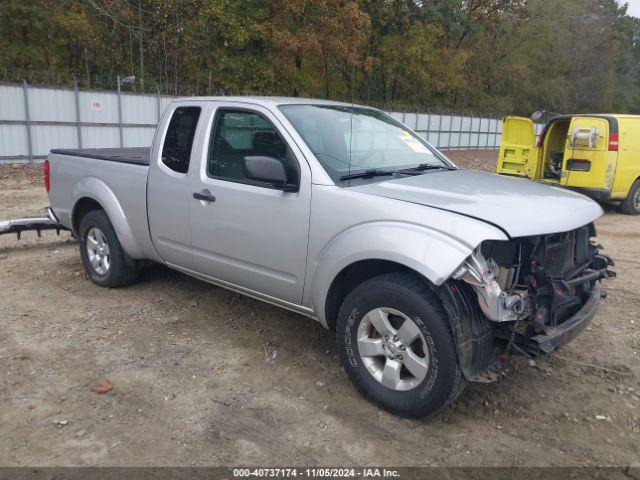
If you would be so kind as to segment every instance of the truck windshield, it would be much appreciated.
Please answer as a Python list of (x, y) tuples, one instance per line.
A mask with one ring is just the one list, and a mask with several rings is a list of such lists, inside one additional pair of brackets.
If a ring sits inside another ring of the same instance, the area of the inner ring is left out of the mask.
[(423, 172), (435, 168), (452, 168), (444, 157), (428, 144), (390, 116), (377, 110), (361, 107), (326, 105), (283, 105), (280, 109), (297, 131), (334, 181), (340, 182), (359, 174), (361, 178), (379, 176), (384, 179), (384, 174), (419, 167)]

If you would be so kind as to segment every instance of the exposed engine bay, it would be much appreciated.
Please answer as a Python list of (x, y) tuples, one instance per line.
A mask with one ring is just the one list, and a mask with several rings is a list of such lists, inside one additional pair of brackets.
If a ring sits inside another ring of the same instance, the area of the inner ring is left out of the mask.
[(571, 334), (570, 327), (577, 330), (573, 325), (591, 303), (597, 303), (601, 294), (599, 281), (616, 275), (609, 268), (615, 264), (610, 258), (600, 253), (600, 247), (591, 240), (596, 236), (595, 226), (591, 224), (569, 232), (499, 241), (484, 242), (467, 260), (454, 275), (455, 279), (472, 287), (480, 307), (486, 318), (491, 321), (494, 339), (497, 344), (503, 339), (509, 352), (514, 349), (524, 354), (548, 353), (564, 342), (562, 337)]

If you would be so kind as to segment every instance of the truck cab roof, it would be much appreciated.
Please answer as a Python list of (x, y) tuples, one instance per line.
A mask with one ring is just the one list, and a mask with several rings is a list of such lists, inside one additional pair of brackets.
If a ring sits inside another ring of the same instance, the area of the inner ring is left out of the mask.
[(250, 103), (267, 107), (271, 107), (281, 105), (323, 105), (346, 106), (351, 106), (351, 103), (342, 102), (323, 99), (317, 99), (298, 97), (259, 96), (204, 96), (200, 97), (184, 97), (173, 100), (173, 102), (180, 102), (185, 101), (196, 102), (200, 101), (207, 102), (212, 101), (246, 103)]

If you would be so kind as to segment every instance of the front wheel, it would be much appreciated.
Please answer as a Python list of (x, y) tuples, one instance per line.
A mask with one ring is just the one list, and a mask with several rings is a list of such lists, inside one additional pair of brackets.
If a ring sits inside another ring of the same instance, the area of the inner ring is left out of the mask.
[(621, 203), (621, 208), (624, 213), (632, 215), (640, 215), (640, 180), (635, 180), (637, 181), (633, 184), (625, 201)]
[(95, 284), (106, 287), (119, 287), (131, 284), (137, 278), (137, 271), (136, 262), (123, 249), (118, 239), (114, 228), (105, 212), (101, 210), (89, 211), (81, 220), (78, 231), (80, 243), (80, 252), (85, 271)]
[(463, 390), (466, 382), (459, 367), (456, 349), (447, 316), (440, 301), (422, 280), (413, 275), (403, 274), (385, 274), (367, 281), (355, 288), (346, 298), (339, 312), (337, 323), (337, 344), (342, 363), (354, 385), (368, 399), (392, 413), (409, 417), (418, 417), (430, 415), (452, 402)]

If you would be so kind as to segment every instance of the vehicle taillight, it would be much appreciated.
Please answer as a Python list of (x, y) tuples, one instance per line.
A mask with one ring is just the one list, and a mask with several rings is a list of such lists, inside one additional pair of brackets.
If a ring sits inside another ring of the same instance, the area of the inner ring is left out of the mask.
[(536, 148), (541, 148), (543, 144), (544, 132), (543, 130), (538, 136), (536, 146)]
[(611, 133), (609, 137), (609, 146), (608, 150), (611, 151), (618, 151), (619, 149), (619, 138), (618, 133)]
[(47, 192), (48, 194), (50, 191), (50, 163), (48, 159), (46, 159), (43, 166), (44, 176), (44, 185)]

